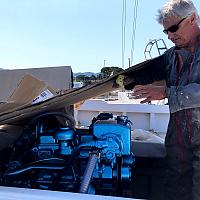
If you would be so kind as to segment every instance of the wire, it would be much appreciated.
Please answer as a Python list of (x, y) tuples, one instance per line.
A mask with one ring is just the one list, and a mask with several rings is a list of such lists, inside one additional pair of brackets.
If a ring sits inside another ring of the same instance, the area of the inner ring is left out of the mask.
[(125, 41), (126, 43), (125, 39), (126, 25), (126, 0), (123, 0), (122, 16), (122, 68), (124, 68), (124, 63), (125, 49)]
[(138, 0), (135, 0), (134, 3), (134, 13), (133, 17), (132, 30), (132, 37), (131, 42), (132, 40), (131, 51), (131, 60), (130, 62), (132, 66), (133, 62), (133, 58), (135, 43), (136, 32), (137, 18), (138, 4)]

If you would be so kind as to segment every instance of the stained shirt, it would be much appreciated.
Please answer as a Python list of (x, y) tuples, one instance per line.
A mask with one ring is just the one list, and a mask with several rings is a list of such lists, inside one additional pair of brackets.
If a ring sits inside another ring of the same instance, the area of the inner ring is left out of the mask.
[(170, 111), (172, 113), (185, 109), (194, 108), (200, 107), (200, 46), (199, 44), (194, 54), (192, 54), (188, 51), (184, 49), (179, 49), (173, 48), (168, 50), (163, 56), (163, 60), (165, 67), (166, 93), (168, 99)]

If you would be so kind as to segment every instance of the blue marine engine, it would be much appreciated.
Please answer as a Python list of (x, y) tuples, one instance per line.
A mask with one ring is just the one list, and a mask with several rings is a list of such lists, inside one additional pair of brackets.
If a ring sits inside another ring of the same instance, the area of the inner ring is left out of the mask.
[(1, 180), (1, 185), (52, 190), (86, 193), (95, 194), (115, 194), (122, 190), (124, 185), (132, 180), (132, 172), (135, 162), (134, 156), (131, 152), (131, 123), (126, 116), (118, 116), (114, 118), (112, 114), (108, 113), (102, 113), (93, 119), (89, 128), (85, 129), (75, 129), (71, 118), (67, 115), (63, 113), (52, 112), (43, 114), (30, 121), (24, 129), (23, 133), (13, 146), (12, 153)]

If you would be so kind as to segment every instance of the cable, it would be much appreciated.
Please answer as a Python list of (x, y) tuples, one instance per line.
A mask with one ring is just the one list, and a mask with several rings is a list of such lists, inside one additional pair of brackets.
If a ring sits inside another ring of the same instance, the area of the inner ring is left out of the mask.
[(134, 13), (133, 17), (132, 30), (132, 38), (131, 42), (132, 40), (131, 51), (131, 62), (130, 60), (131, 65), (133, 64), (133, 60), (134, 48), (136, 46), (134, 46), (136, 34), (137, 16), (138, 4), (138, 0), (135, 0), (134, 3)]
[(126, 25), (126, 0), (123, 0), (123, 4), (122, 15), (122, 68), (124, 68), (124, 61), (125, 47), (125, 39)]

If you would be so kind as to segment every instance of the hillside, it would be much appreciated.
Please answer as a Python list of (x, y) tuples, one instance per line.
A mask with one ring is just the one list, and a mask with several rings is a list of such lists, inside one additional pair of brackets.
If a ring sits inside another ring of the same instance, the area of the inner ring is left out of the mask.
[(91, 77), (93, 75), (97, 76), (99, 73), (89, 72), (80, 72), (76, 73), (73, 73), (74, 78), (76, 76), (83, 75), (87, 75), (85, 76)]

